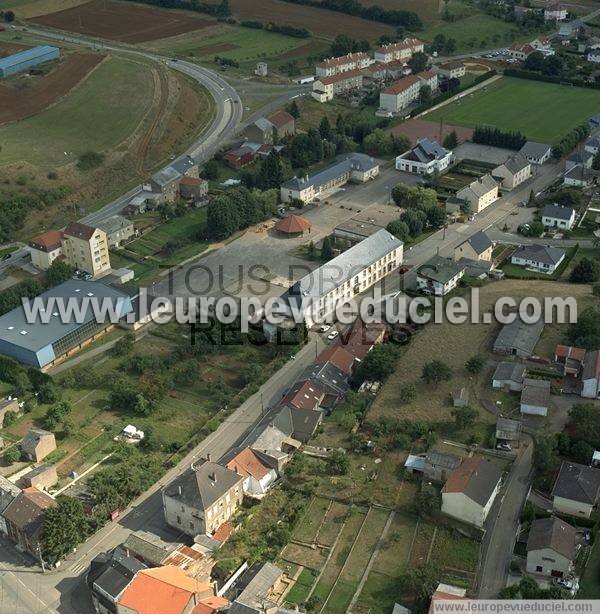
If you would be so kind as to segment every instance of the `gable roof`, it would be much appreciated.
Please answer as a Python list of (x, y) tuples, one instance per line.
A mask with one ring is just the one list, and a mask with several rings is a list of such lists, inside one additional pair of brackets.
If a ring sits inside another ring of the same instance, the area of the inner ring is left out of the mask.
[(111, 553), (103, 553), (94, 558), (90, 566), (90, 570), (87, 577), (88, 586), (94, 585), (103, 592), (115, 599), (119, 597), (123, 591), (130, 583), (138, 571), (146, 568), (146, 566), (136, 558), (128, 556), (122, 548), (118, 547)]
[(533, 521), (529, 533), (527, 544), (527, 552), (549, 548), (568, 559), (572, 561), (574, 559), (576, 550), (576, 529), (560, 519), (555, 517), (548, 518), (540, 518)]
[(531, 165), (531, 164), (522, 154), (518, 153), (509, 157), (501, 166), (503, 166), (513, 175), (523, 170)]
[(491, 498), (502, 475), (501, 470), (495, 465), (481, 457), (473, 456), (474, 457), (464, 459), (460, 466), (454, 470), (448, 479), (442, 490), (443, 493), (462, 493), (481, 506), (485, 506)]
[(283, 127), (289, 123), (294, 122), (294, 117), (285, 110), (278, 110), (268, 116), (267, 118), (270, 123), (278, 129)]
[(262, 612), (266, 610), (266, 605), (270, 603), (270, 594), (273, 588), (282, 576), (282, 571), (277, 567), (271, 563), (256, 563), (250, 567), (240, 579), (240, 583), (243, 588), (231, 606), (229, 612), (232, 614), (238, 614), (250, 612)]
[(341, 56), (333, 57), (325, 59), (317, 64), (317, 67), (324, 68), (330, 68), (343, 65), (362, 60), (370, 58), (366, 52), (354, 52), (356, 53), (351, 53)]
[(484, 196), (494, 189), (498, 187), (497, 181), (488, 173), (477, 179), (457, 192), (456, 196), (461, 199), (461, 194), (471, 191), (478, 199)]
[(407, 90), (414, 85), (420, 83), (419, 78), (415, 75), (409, 75), (394, 82), (388, 87), (381, 91), (382, 94), (398, 95), (403, 92)]
[(412, 49), (419, 46), (423, 45), (423, 42), (416, 38), (407, 38), (395, 43), (391, 43), (375, 48), (374, 52), (383, 54), (397, 51), (405, 49)]
[(271, 471), (271, 467), (262, 460), (255, 451), (249, 448), (244, 448), (226, 464), (227, 468), (233, 471), (244, 478), (251, 477), (260, 480)]
[(596, 379), (600, 378), (600, 350), (595, 350), (591, 351), (587, 351), (585, 355), (584, 362), (584, 366), (582, 376), (582, 380)]
[(44, 252), (49, 252), (61, 247), (62, 243), (63, 235), (62, 231), (50, 230), (35, 237), (29, 242), (29, 246)]
[(526, 352), (532, 354), (544, 327), (544, 321), (540, 319), (532, 323), (525, 323), (518, 314), (511, 323), (504, 324), (495, 341), (493, 346), (495, 351), (499, 349), (511, 349), (516, 348)]
[(281, 405), (289, 405), (295, 408), (301, 408), (315, 410), (317, 409), (326, 391), (317, 383), (311, 380), (300, 380), (294, 384), (290, 390), (281, 401)]
[(291, 434), (294, 438), (304, 442), (308, 441), (313, 435), (322, 420), (323, 415), (321, 411), (316, 411), (299, 408), (292, 409), (286, 406), (279, 409), (272, 419), (274, 426), (283, 432)]
[(549, 151), (551, 151), (551, 146), (547, 144), (530, 141), (527, 141), (520, 150), (521, 154), (526, 157), (531, 157), (537, 159), (541, 158), (548, 154)]
[(523, 389), (521, 393), (521, 404), (533, 405), (541, 407), (548, 407), (550, 400), (550, 396), (551, 384), (549, 380), (545, 380), (526, 378), (524, 381)]
[(187, 171), (196, 166), (196, 162), (192, 157), (188, 155), (184, 155), (170, 165), (170, 168), (184, 176)]
[(328, 347), (318, 355), (315, 361), (316, 364), (323, 364), (330, 362), (340, 370), (349, 375), (351, 373), (355, 358), (351, 352), (343, 346), (335, 344)]
[(480, 255), (489, 249), (493, 245), (486, 233), (482, 231), (478, 231), (461, 244), (468, 243), (475, 252), (476, 254)]
[(543, 210), (542, 216), (547, 217), (564, 220), (570, 220), (574, 213), (574, 209), (570, 207), (567, 207), (556, 204), (546, 204)]
[(55, 441), (55, 437), (53, 433), (39, 428), (31, 428), (22, 440), (21, 443), (21, 449), (27, 453), (34, 453), (40, 441), (46, 439)]
[(242, 477), (229, 469), (211, 461), (206, 461), (202, 464), (195, 466), (177, 478), (164, 489), (167, 496), (180, 500), (185, 504), (196, 509), (208, 509), (229, 490), (243, 481)]
[(77, 222), (70, 222), (64, 231), (64, 235), (88, 241), (92, 238), (96, 230), (95, 228), (88, 225)]
[(3, 476), (0, 476), (0, 515), (4, 511), (9, 504), (21, 493), (21, 489), (7, 479)]
[(321, 83), (324, 85), (331, 85), (336, 83), (345, 81), (353, 79), (357, 77), (362, 77), (362, 71), (358, 69), (351, 70), (324, 77), (320, 77), (315, 81)]
[(563, 461), (554, 485), (551, 495), (586, 504), (593, 505), (597, 502), (600, 485), (600, 470), (576, 463)]
[(513, 258), (520, 258), (533, 261), (537, 263), (552, 265), (556, 265), (564, 258), (565, 252), (564, 250), (556, 247), (537, 244), (531, 244), (529, 245), (522, 245), (518, 247), (512, 255)]
[(445, 284), (458, 275), (466, 268), (453, 260), (435, 255), (417, 269), (417, 275), (427, 278), (442, 284)]
[(511, 441), (518, 440), (521, 429), (521, 425), (520, 421), (510, 419), (502, 417), (498, 417), (496, 425), (496, 438)]
[(526, 368), (523, 364), (503, 361), (498, 364), (493, 375), (493, 380), (504, 381), (513, 381), (517, 383), (522, 383), (524, 379)]
[(3, 516), (7, 521), (29, 536), (34, 538), (38, 535), (42, 528), (44, 520), (44, 511), (47, 509), (56, 505), (55, 500), (47, 494), (33, 487), (30, 487), (23, 490), (7, 507), (4, 511)]

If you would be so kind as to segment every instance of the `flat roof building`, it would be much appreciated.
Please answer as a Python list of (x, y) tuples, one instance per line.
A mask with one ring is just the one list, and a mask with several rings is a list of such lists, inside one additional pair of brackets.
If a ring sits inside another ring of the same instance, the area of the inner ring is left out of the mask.
[[(103, 305), (114, 309), (116, 320), (133, 311), (130, 295), (100, 282), (76, 280), (69, 280), (35, 297), (41, 304), (39, 312), (32, 323), (28, 323), (23, 306), (18, 307), (0, 317), (0, 354), (11, 357), (24, 364), (40, 368), (46, 368), (103, 332), (113, 324), (108, 319), (108, 309), (105, 322), (96, 321), (96, 313), (100, 314)], [(68, 305), (73, 301), (73, 311), (68, 315)], [(60, 317), (59, 304), (66, 317)], [(96, 299), (96, 306), (92, 303), (91, 299)], [(74, 315), (78, 310), (80, 318)]]

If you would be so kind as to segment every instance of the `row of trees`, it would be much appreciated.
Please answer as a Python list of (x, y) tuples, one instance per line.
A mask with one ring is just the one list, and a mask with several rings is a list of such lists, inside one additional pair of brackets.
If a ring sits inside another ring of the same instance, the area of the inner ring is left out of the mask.
[(537, 51), (528, 56), (523, 65), (524, 69), (542, 73), (541, 74), (552, 76), (558, 76), (563, 73), (564, 63), (560, 56), (554, 55), (546, 57), (541, 52)]
[(222, 0), (218, 3), (208, 2), (204, 2), (200, 0), (141, 0), (142, 3), (163, 8), (189, 10), (209, 14), (221, 19), (228, 18), (231, 14), (229, 0)]
[(418, 237), (427, 228), (437, 228), (446, 222), (446, 214), (444, 209), (438, 205), (437, 194), (434, 189), (421, 187), (423, 186), (410, 187), (403, 184), (399, 184), (392, 189), (392, 197), (395, 203), (404, 210), (399, 219), (391, 222), (387, 225), (387, 230), (403, 241)]
[(297, 38), (306, 38), (310, 37), (310, 32), (305, 28), (300, 28), (289, 25), (282, 25), (272, 22), (265, 23), (255, 20), (250, 21), (241, 21), (239, 25), (243, 27), (254, 29), (264, 29), (265, 31), (277, 33)]
[(553, 157), (557, 160), (570, 153), (580, 143), (587, 139), (590, 133), (590, 128), (587, 122), (576, 127), (563, 137), (557, 145), (553, 147), (552, 152)]
[(516, 150), (521, 148), (525, 143), (527, 139), (520, 131), (504, 131), (498, 128), (483, 126), (477, 126), (474, 131), (472, 141), (475, 143)]

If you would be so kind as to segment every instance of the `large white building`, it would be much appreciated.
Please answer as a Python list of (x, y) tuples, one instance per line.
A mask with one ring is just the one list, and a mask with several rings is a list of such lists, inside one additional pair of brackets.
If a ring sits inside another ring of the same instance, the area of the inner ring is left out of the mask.
[(311, 95), (314, 99), (320, 102), (328, 102), (332, 100), (334, 96), (357, 90), (361, 88), (363, 83), (363, 75), (361, 71), (357, 69), (339, 73), (325, 77), (321, 77), (313, 82), (313, 88)]
[(344, 56), (328, 58), (324, 60), (316, 65), (316, 73), (317, 77), (327, 77), (349, 71), (364, 69), (372, 63), (372, 60), (366, 52), (359, 52), (357, 53), (351, 53)]
[(301, 315), (309, 328), (335, 311), (337, 307), (347, 302), (368, 289), (398, 268), (403, 260), (403, 242), (384, 229), (377, 232), (305, 276), (294, 284), (281, 298), (284, 306), (277, 312), (289, 318), (294, 317), (295, 313)]
[(367, 155), (359, 153), (345, 154), (338, 157), (338, 161), (313, 175), (299, 178), (295, 177), (281, 185), (280, 194), (282, 202), (289, 202), (297, 200), (307, 203), (334, 191), (349, 181), (363, 183), (379, 175), (379, 162)]
[(442, 490), (442, 512), (461, 521), (481, 528), (484, 524), (491, 507), (500, 489), (502, 473), (498, 466), (480, 457), (474, 456), (464, 459), (461, 464), (450, 476)]
[(380, 94), (380, 109), (392, 113), (397, 113), (418, 99), (422, 82), (416, 75), (409, 75), (393, 83), (388, 87), (382, 90)]
[(394, 61), (408, 61), (415, 53), (424, 51), (424, 43), (416, 38), (410, 38), (396, 43), (392, 43), (376, 48), (374, 54), (375, 63), (376, 62), (388, 63)]
[(574, 224), (576, 216), (574, 208), (562, 206), (557, 204), (546, 204), (542, 214), (542, 222), (545, 227), (555, 228), (565, 230), (571, 230)]
[(423, 175), (430, 175), (436, 173), (441, 173), (449, 167), (453, 160), (453, 155), (452, 151), (447, 150), (434, 141), (424, 138), (419, 140), (416, 146), (412, 149), (404, 153), (396, 158), (396, 170)]

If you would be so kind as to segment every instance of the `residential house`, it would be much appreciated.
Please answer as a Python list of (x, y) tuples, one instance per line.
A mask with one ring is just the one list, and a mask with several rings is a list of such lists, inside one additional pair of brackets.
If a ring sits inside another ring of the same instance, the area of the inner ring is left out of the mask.
[(231, 518), (243, 500), (243, 478), (233, 471), (208, 460), (198, 465), (195, 465), (163, 489), (163, 509), (167, 524), (193, 537), (200, 534), (212, 534), (222, 524)]
[(18, 497), (22, 490), (3, 476), (0, 476), (0, 534), (4, 536), (8, 535), (8, 530), (6, 522), (4, 518), (4, 512), (9, 505)]
[[(304, 443), (308, 441), (313, 437), (323, 418), (323, 412), (300, 408), (290, 408), (288, 405), (275, 409), (271, 417), (271, 421), (273, 426), (282, 432), (287, 434), (289, 439)], [(257, 445), (252, 445), (254, 450)]]
[(50, 230), (39, 235), (29, 242), (32, 264), (42, 270), (47, 270), (54, 261), (63, 254), (62, 247), (63, 235), (62, 231)]
[(496, 433), (495, 431), (496, 442), (502, 444), (507, 444), (513, 447), (517, 447), (519, 445), (521, 429), (521, 422), (517, 420), (507, 419), (509, 418), (499, 417), (496, 424)]
[[(296, 382), (282, 400), (280, 404), (289, 406), (292, 408), (300, 408), (318, 411), (321, 403), (325, 396), (325, 390), (316, 382), (309, 380), (301, 380)], [(353, 357), (349, 354), (351, 361), (353, 361)]]
[(449, 259), (438, 256), (434, 256), (417, 269), (417, 286), (419, 290), (423, 290), (436, 295), (443, 296), (447, 294), (457, 287), (460, 279), (464, 276), (465, 270), (465, 266)]
[(180, 174), (181, 177), (192, 177), (199, 178), (199, 166), (195, 160), (191, 156), (187, 155), (183, 155), (178, 159), (171, 164), (170, 167)]
[(586, 356), (586, 349), (558, 344), (555, 349), (554, 362), (563, 366), (563, 375), (568, 376), (578, 377), (582, 371)]
[(125, 553), (128, 556), (134, 557), (149, 567), (158, 567), (164, 564), (167, 559), (183, 545), (176, 542), (168, 542), (151, 532), (143, 531), (136, 531), (129, 534), (126, 539), (120, 547)]
[(43, 464), (36, 467), (21, 477), (20, 481), (24, 489), (32, 487), (41, 490), (47, 490), (58, 483), (58, 477), (55, 465), (47, 464)]
[[(183, 570), (176, 566), (166, 565), (160, 567), (140, 570), (118, 598), (118, 614), (193, 614), (203, 612), (202, 605), (216, 598), (214, 589), (209, 582), (199, 580), (186, 574)], [(228, 600), (219, 597), (224, 608), (229, 604)], [(211, 612), (212, 608), (205, 611)]]
[(456, 198), (469, 204), (473, 213), (479, 213), (498, 199), (498, 184), (494, 179), (491, 174), (486, 174), (463, 188), (456, 193)]
[(531, 523), (527, 543), (527, 550), (526, 571), (530, 573), (559, 578), (567, 576), (571, 574), (577, 550), (577, 530), (559, 518), (550, 517), (548, 518), (537, 518)]
[(495, 389), (502, 389), (510, 391), (522, 391), (526, 371), (526, 367), (519, 363), (502, 361), (498, 364), (492, 378), (492, 387)]
[(249, 448), (244, 448), (236, 454), (226, 463), (226, 467), (243, 477), (243, 489), (245, 494), (254, 497), (260, 497), (264, 496), (277, 479), (278, 475), (274, 468), (263, 459), (259, 453)]
[(511, 263), (520, 266), (535, 270), (542, 273), (551, 274), (558, 268), (565, 258), (565, 251), (555, 247), (536, 244), (519, 246), (511, 256)]
[(585, 150), (591, 154), (596, 155), (600, 150), (600, 136), (593, 136), (588, 139), (585, 143)]
[(568, 11), (565, 5), (560, 4), (556, 3), (549, 6), (544, 9), (544, 21), (561, 21), (566, 20), (568, 15)]
[(133, 222), (127, 218), (121, 215), (115, 215), (106, 219), (98, 224), (98, 228), (105, 232), (109, 248), (110, 247), (117, 247), (124, 241), (126, 241), (135, 235), (135, 231)]
[(301, 178), (296, 177), (282, 184), (280, 188), (280, 194), (282, 202), (287, 203), (297, 200), (307, 203), (326, 196), (337, 190), (350, 181), (358, 183), (363, 183), (379, 176), (379, 162), (366, 154), (358, 153), (338, 155), (336, 162), (312, 175)]
[(374, 49), (374, 58), (376, 62), (389, 63), (395, 61), (401, 61), (405, 63), (416, 53), (424, 51), (424, 43), (416, 38), (408, 38), (399, 42), (387, 44)]
[(512, 190), (526, 181), (532, 176), (531, 162), (518, 153), (511, 156), (502, 164), (492, 170), (492, 174), (493, 178), (500, 182), (503, 188), (508, 190)]
[(179, 190), (179, 185), (182, 175), (174, 167), (170, 166), (155, 173), (143, 186), (145, 191), (150, 192), (155, 195), (155, 199), (159, 202), (173, 203), (177, 198)]
[(374, 63), (361, 70), (365, 81), (376, 82), (378, 83), (390, 76), (395, 78), (393, 73), (389, 71), (388, 65), (381, 63)]
[(412, 103), (418, 100), (422, 81), (416, 75), (410, 75), (400, 79), (381, 91), (379, 108), (390, 113), (398, 113), (407, 107)]
[(438, 611), (436, 603), (440, 601), (447, 602), (445, 601), (466, 600), (466, 589), (443, 583), (439, 583), (431, 598), (430, 607), (428, 614), (436, 614)]
[(541, 165), (548, 161), (551, 157), (552, 149), (550, 145), (531, 141), (527, 141), (519, 151), (520, 154), (533, 164)]
[(357, 52), (341, 56), (328, 58), (320, 62), (316, 66), (316, 72), (317, 78), (334, 76), (342, 73), (359, 70), (366, 68), (372, 63), (370, 56), (365, 52)]
[(533, 355), (535, 347), (540, 337), (544, 327), (544, 322), (542, 318), (532, 323), (527, 323), (522, 320), (518, 314), (515, 314), (515, 318), (509, 323), (504, 324), (495, 341), (493, 347), (493, 351), (500, 354), (513, 355), (527, 358)]
[(437, 72), (429, 71), (423, 71), (423, 72), (416, 74), (421, 83), (420, 87), (423, 87), (425, 85), (429, 86), (431, 92), (435, 94), (438, 89), (438, 76)]
[(204, 199), (208, 195), (209, 187), (208, 181), (200, 178), (190, 177), (186, 177), (181, 178), (179, 185), (179, 190), (181, 198), (188, 200), (192, 199), (197, 201)]
[(54, 433), (38, 428), (31, 428), (22, 440), (20, 445), (23, 455), (30, 460), (37, 462), (41, 462), (49, 454), (56, 449), (56, 443)]
[(450, 61), (440, 65), (435, 68), (437, 70), (438, 74), (448, 79), (459, 79), (465, 76), (466, 72), (466, 66), (463, 62), (456, 60), (458, 61)]
[(223, 161), (226, 165), (235, 170), (239, 170), (254, 161), (256, 154), (255, 150), (247, 145), (243, 145), (229, 150), (223, 155)]
[(581, 166), (586, 169), (590, 169), (592, 166), (594, 155), (590, 152), (584, 149), (585, 150), (574, 151), (565, 161), (565, 170), (568, 171), (577, 166)]
[(600, 489), (600, 469), (598, 469), (563, 460), (551, 494), (553, 505), (553, 510), (557, 513), (589, 518), (597, 503)]
[(551, 383), (547, 380), (525, 378), (520, 400), (520, 411), (522, 414), (546, 416), (550, 402), (550, 397)]
[(585, 188), (600, 177), (600, 171), (596, 171), (588, 168), (581, 164), (578, 164), (571, 167), (563, 176), (563, 184), (568, 186)]
[(542, 217), (542, 222), (545, 227), (556, 228), (564, 230), (572, 230), (576, 217), (576, 213), (573, 208), (554, 204), (546, 204), (543, 210)]
[(56, 505), (54, 499), (47, 494), (35, 488), (30, 487), (23, 490), (4, 510), (3, 515), (7, 530), (7, 536), (22, 550), (30, 554), (38, 560), (43, 559), (43, 549), (41, 541), (43, 529), (45, 513), (47, 509)]
[(329, 363), (333, 364), (338, 369), (350, 377), (357, 358), (356, 360), (355, 356), (343, 345), (334, 344), (329, 346), (319, 354), (315, 360), (316, 365), (323, 365)]
[(264, 144), (274, 144), (274, 142), (289, 136), (294, 136), (296, 132), (294, 117), (284, 110), (279, 110), (266, 117), (260, 118), (247, 127), (244, 132), (249, 141)]
[(508, 50), (508, 54), (510, 58), (515, 59), (520, 61), (524, 61), (530, 55), (536, 51), (534, 47), (528, 43), (522, 44), (518, 43), (514, 43)]
[(454, 260), (458, 262), (463, 258), (475, 261), (492, 261), (493, 244), (487, 235), (483, 231), (479, 231), (454, 248)]
[(281, 580), (283, 575), (282, 571), (271, 563), (256, 562), (248, 569), (242, 575), (224, 595), (232, 602), (228, 614), (252, 614), (269, 613), (277, 611), (278, 598), (282, 592)]
[(442, 172), (446, 170), (454, 160), (454, 156), (452, 151), (447, 150), (434, 141), (427, 138), (423, 138), (418, 141), (415, 147), (397, 157), (395, 165), (397, 170), (422, 175), (429, 175)]
[(260, 423), (248, 436), (242, 444), (251, 447), (254, 451), (258, 452), (260, 456), (280, 474), (283, 470), (285, 465), (291, 459), (292, 453), (301, 446), (301, 442), (294, 439), (291, 435), (293, 431), (285, 432), (274, 425), (271, 420), (271, 416), (267, 416), (267, 422)]
[(353, 70), (326, 77), (321, 77), (313, 82), (313, 88), (311, 94), (314, 99), (320, 102), (327, 102), (332, 100), (335, 96), (359, 90), (363, 84), (363, 75), (361, 70)]
[(100, 554), (93, 559), (85, 579), (87, 585), (90, 592), (94, 611), (98, 614), (118, 614), (118, 599), (133, 580), (137, 573), (147, 567), (142, 562), (135, 558), (127, 555), (121, 547), (117, 547), (113, 552)]
[(477, 455), (463, 460), (460, 466), (456, 468), (450, 476), (442, 489), (442, 512), (463, 522), (482, 528), (496, 496), (500, 488), (502, 473), (498, 466)]
[(11, 398), (4, 399), (0, 401), (0, 429), (4, 423), (4, 419), (8, 412), (16, 415), (20, 412), (20, 408), (19, 403), (17, 397), (9, 397)]
[[(338, 399), (344, 396), (349, 388), (347, 374), (336, 366), (333, 362), (330, 361), (319, 364), (313, 363), (306, 368), (302, 374), (301, 379), (314, 383), (316, 388), (324, 392), (324, 397), (320, 400), (320, 404), (326, 405), (326, 396), (332, 395)], [(309, 406), (315, 401), (308, 398), (306, 405), (303, 407), (298, 399), (299, 406), (288, 405), (292, 410), (299, 409), (310, 409), (316, 411)]]
[(596, 49), (588, 51), (588, 52), (586, 56), (586, 60), (589, 62), (596, 63), (600, 63), (600, 50)]
[(587, 351), (585, 355), (583, 369), (581, 378), (582, 380), (582, 386), (581, 397), (595, 399), (600, 397), (600, 350), (594, 350), (592, 351)]

